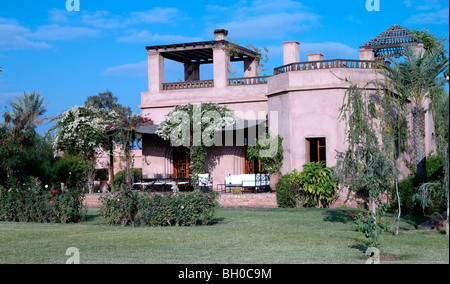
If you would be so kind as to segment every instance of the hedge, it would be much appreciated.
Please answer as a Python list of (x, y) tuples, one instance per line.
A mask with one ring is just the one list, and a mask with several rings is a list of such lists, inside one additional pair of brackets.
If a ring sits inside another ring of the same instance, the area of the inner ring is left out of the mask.
[(101, 196), (100, 198), (101, 206), (101, 214), (106, 220), (108, 224), (113, 225), (120, 224), (123, 226), (127, 225), (156, 226), (185, 226), (206, 225), (212, 222), (215, 210), (218, 206), (217, 197), (219, 193), (213, 192), (206, 193), (198, 191), (185, 193), (163, 193), (159, 194), (146, 192), (134, 192), (129, 189), (122, 189), (121, 191)]

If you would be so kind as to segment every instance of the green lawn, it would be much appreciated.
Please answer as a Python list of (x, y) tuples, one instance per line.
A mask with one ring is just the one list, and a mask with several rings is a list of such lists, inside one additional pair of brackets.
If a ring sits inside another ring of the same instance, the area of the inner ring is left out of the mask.
[[(365, 263), (367, 242), (361, 233), (355, 232), (350, 209), (316, 209), (246, 208), (230, 209), (222, 208), (217, 211), (215, 225), (191, 227), (126, 227), (106, 225), (100, 215), (98, 209), (89, 209), (85, 221), (78, 224), (53, 224), (0, 222), (0, 263), (65, 263), (68, 258), (65, 253), (68, 247), (76, 247), (80, 251), (80, 263), (146, 263), (155, 264), (176, 263), (181, 264), (212, 263), (228, 264), (235, 263), (243, 264), (310, 263)], [(449, 238), (445, 234), (435, 231), (417, 230), (416, 226), (427, 219), (418, 218), (406, 218), (402, 221), (400, 235), (385, 234), (381, 249), (382, 262), (389, 263), (449, 263)]]

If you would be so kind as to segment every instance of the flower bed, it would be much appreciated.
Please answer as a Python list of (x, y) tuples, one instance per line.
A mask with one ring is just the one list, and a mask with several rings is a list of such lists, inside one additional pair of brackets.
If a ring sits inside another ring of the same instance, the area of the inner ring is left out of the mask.
[(49, 222), (56, 223), (79, 222), (82, 218), (82, 214), (83, 200), (84, 196), (79, 188), (63, 188), (52, 185), (39, 186), (37, 183), (31, 184), (22, 183), (15, 179), (8, 183), (6, 187), (0, 186), (0, 221), (7, 221), (32, 222)]

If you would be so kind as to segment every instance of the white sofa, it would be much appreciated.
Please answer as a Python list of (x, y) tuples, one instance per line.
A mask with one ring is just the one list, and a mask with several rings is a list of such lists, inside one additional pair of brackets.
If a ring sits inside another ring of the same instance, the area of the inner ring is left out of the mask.
[(240, 175), (231, 175), (227, 177), (225, 177), (225, 192), (227, 188), (237, 187), (246, 188), (253, 188), (255, 191), (262, 188), (270, 188), (269, 174), (242, 174)]

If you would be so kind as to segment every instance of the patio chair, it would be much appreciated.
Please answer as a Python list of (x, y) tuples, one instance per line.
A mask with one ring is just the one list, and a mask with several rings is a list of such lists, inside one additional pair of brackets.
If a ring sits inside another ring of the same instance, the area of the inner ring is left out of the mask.
[(210, 180), (209, 174), (198, 174), (198, 184), (200, 188), (209, 188), (207, 189), (212, 190), (213, 186), (213, 184)]

